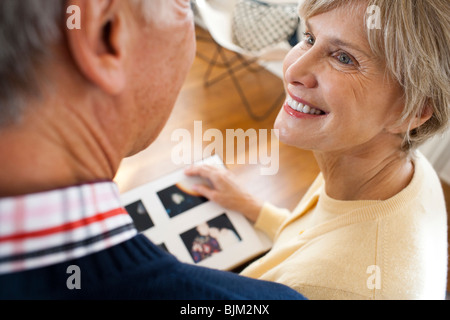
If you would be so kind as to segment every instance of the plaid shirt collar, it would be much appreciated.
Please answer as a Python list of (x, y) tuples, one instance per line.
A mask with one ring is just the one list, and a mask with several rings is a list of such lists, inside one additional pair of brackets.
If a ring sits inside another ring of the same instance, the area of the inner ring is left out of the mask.
[(117, 184), (109, 181), (65, 188), (51, 191), (23, 196), (6, 198), (0, 198), (0, 274), (33, 269), (67, 261), (100, 251), (134, 237), (137, 233), (131, 218), (121, 204)]

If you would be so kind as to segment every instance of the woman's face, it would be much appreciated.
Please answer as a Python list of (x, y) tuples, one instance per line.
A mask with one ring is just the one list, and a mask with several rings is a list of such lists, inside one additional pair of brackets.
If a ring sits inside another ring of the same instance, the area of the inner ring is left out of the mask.
[(307, 21), (304, 39), (287, 55), (284, 65), (284, 77), (287, 94), (287, 99), (275, 122), (275, 128), (279, 130), (280, 140), (284, 143), (306, 149), (324, 152), (362, 150), (370, 148), (375, 144), (380, 145), (392, 138), (400, 146), (402, 139), (396, 135), (397, 131), (393, 126), (399, 118), (404, 105), (403, 92), (399, 84), (387, 75), (385, 65), (372, 54), (367, 39), (363, 16), (367, 9), (362, 6), (357, 10), (350, 10), (345, 6), (328, 12), (314, 16)]

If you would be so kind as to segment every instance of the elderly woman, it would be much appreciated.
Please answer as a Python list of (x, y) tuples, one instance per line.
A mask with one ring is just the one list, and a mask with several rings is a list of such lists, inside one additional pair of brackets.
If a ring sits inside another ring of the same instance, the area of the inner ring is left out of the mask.
[(440, 299), (445, 296), (447, 265), (447, 231), (445, 202), (439, 179), (427, 160), (415, 149), (424, 141), (445, 128), (448, 122), (450, 103), (450, 2), (441, 0), (351, 0), (306, 0), (300, 4), (300, 14), (306, 26), (304, 40), (287, 55), (284, 66), (284, 76), (287, 98), (275, 123), (281, 142), (314, 152), (321, 172), (293, 213), (262, 202), (240, 189), (228, 172), (210, 167), (195, 167), (186, 171), (190, 175), (200, 175), (210, 179), (213, 188), (197, 187), (202, 194), (224, 206), (243, 213), (275, 241), (272, 250), (244, 270), (242, 275), (285, 283), (312, 299)]

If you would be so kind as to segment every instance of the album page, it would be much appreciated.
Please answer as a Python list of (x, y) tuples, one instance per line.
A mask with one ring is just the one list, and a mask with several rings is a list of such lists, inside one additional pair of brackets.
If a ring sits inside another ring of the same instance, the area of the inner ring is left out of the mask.
[[(124, 206), (132, 218), (137, 229), (154, 243), (175, 256), (181, 261), (207, 267), (223, 270), (231, 270), (243, 264), (269, 250), (272, 244), (268, 237), (258, 230), (240, 213), (228, 210), (196, 193), (192, 188), (193, 184), (209, 183), (200, 177), (189, 177), (184, 174), (184, 168), (168, 175), (125, 193), (121, 197)], [(214, 156), (199, 162), (213, 165), (224, 166), (222, 161), (218, 156)]]

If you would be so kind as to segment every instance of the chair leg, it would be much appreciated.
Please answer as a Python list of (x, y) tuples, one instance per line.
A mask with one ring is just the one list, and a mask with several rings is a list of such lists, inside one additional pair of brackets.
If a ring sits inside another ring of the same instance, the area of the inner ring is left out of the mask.
[(221, 48), (218, 52), (227, 68), (227, 72), (233, 82), (235, 87), (238, 92), (246, 110), (249, 115), (253, 120), (258, 121), (262, 121), (266, 119), (273, 111), (280, 107), (281, 102), (285, 95), (284, 91), (280, 94), (274, 102), (266, 112), (261, 115), (258, 115), (254, 113), (250, 105), (238, 80), (235, 75), (235, 69), (234, 71)]
[[(247, 112), (252, 119), (256, 121), (263, 121), (275, 110), (280, 107), (281, 102), (285, 95), (284, 91), (280, 94), (270, 107), (261, 116), (254, 113), (235, 74), (237, 72), (245, 68), (252, 72), (257, 72), (265, 68), (261, 66), (254, 68), (252, 67), (259, 59), (247, 59), (235, 52), (233, 58), (229, 59), (225, 54), (224, 49), (218, 44), (213, 41), (216, 45), (216, 49), (212, 58), (208, 58), (198, 53), (197, 54), (198, 57), (208, 62), (208, 68), (204, 77), (204, 85), (208, 87), (228, 77), (231, 78), (236, 89)], [(225, 71), (212, 79), (210, 79), (212, 71), (216, 67), (227, 69)], [(209, 41), (207, 37), (200, 40)], [(233, 66), (237, 61), (241, 62), (237, 65)], [(223, 61), (219, 63), (219, 59)]]
[[(241, 63), (246, 64), (247, 62), (247, 69), (252, 72), (255, 73), (265, 68), (263, 66), (259, 65), (255, 68), (252, 67), (253, 61), (252, 63), (248, 63), (248, 60), (243, 57), (242, 55), (238, 54), (236, 54), (236, 55), (241, 62)], [(257, 59), (252, 60), (255, 62), (257, 62)]]
[(212, 71), (217, 64), (217, 61), (219, 57), (221, 48), (220, 47), (216, 47), (216, 50), (212, 59), (209, 61), (208, 68), (205, 74), (204, 79), (204, 83), (206, 87), (207, 87), (211, 85), (217, 81), (213, 81), (209, 79), (210, 76)]
[[(247, 59), (243, 58), (240, 54), (234, 53), (233, 58), (229, 59), (226, 56), (222, 47), (217, 44), (216, 46), (216, 50), (213, 57), (209, 62), (208, 68), (205, 74), (204, 81), (206, 87), (210, 86), (230, 76), (229, 71), (231, 69), (233, 73), (237, 72), (245, 68), (249, 69), (254, 72), (258, 69), (251, 69), (251, 65), (257, 62), (257, 59)], [(210, 78), (211, 73), (214, 67), (219, 67), (228, 69), (211, 79)], [(234, 65), (237, 60), (242, 61), (238, 64)], [(218, 62), (221, 57), (222, 63)]]
[[(213, 64), (216, 67), (222, 68), (226, 68), (224, 64), (219, 62), (217, 58), (217, 57), (210, 58), (198, 51), (197, 50), (196, 55), (196, 56), (201, 59), (208, 63), (209, 65)], [(210, 36), (202, 35), (198, 33), (196, 35), (196, 40), (210, 43), (214, 44), (216, 46), (216, 50), (215, 53), (217, 54), (218, 47), (220, 47)], [(233, 64), (238, 60), (240, 55), (238, 57), (237, 53), (229, 63)]]

